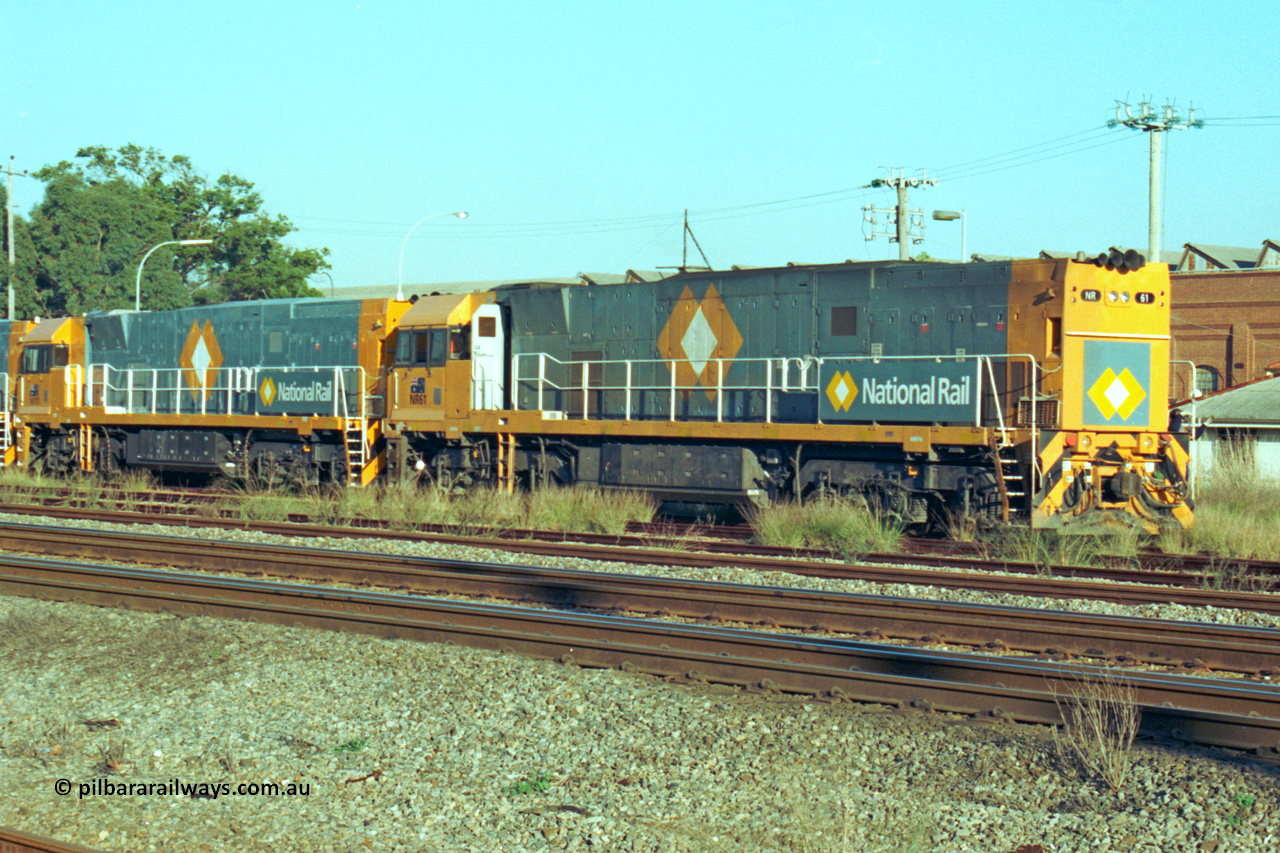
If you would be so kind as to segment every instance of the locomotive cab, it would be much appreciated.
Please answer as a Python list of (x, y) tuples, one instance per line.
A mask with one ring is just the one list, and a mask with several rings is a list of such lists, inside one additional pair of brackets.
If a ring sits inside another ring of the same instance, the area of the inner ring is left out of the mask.
[(409, 424), (465, 418), (473, 411), (500, 408), (505, 385), (503, 319), (491, 293), (422, 297), (401, 318), (397, 330), (391, 382), (391, 419)]
[[(17, 379), (22, 370), (22, 347), (21, 342), (34, 325), (27, 321), (16, 321), (0, 320), (0, 338), (8, 344), (8, 355), (3, 374), (0, 374), (0, 464), (7, 466), (14, 464), (17, 460), (17, 435), (14, 417)], [(49, 358), (56, 361), (55, 354), (50, 350)]]
[(18, 361), (18, 374), (15, 390), (15, 414), (23, 419), (50, 415), (64, 407), (79, 405), (83, 380), (81, 369), (84, 353), (84, 336), (82, 326), (71, 319), (48, 319), (40, 322), (21, 339)]

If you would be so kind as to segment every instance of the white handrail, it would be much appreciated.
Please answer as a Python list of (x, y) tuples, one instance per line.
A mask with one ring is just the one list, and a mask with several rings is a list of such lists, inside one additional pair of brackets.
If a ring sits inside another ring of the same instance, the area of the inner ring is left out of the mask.
[[(193, 388), (186, 380), (184, 368), (121, 368), (104, 364), (88, 365), (89, 381), (84, 386), (89, 396), (87, 404), (115, 408), (115, 400), (123, 400), (121, 410), (128, 414), (209, 414), (210, 398), (222, 393), (226, 400), (214, 405), (219, 413), (227, 415), (260, 415), (256, 399), (262, 373), (295, 373), (320, 374), (331, 371), (333, 376), (327, 381), (333, 392), (330, 413), (333, 417), (366, 417), (370, 408), (365, 369), (358, 365), (223, 367), (212, 385), (205, 386), (203, 375)], [(72, 376), (80, 371), (78, 365), (69, 365), (67, 369), (69, 398)], [(188, 409), (184, 407), (184, 395), (194, 393), (196, 397)], [(354, 415), (350, 395), (359, 393)], [(96, 403), (99, 385), (102, 399)]]
[(73, 393), (73, 389), (81, 396), (84, 392), (84, 374), (80, 364), (72, 363), (64, 366), (64, 398), (66, 407), (78, 406), (85, 402), (81, 399), (76, 399)]
[[(678, 379), (679, 367), (688, 361), (668, 359), (604, 359), (563, 361), (545, 352), (515, 354), (512, 358), (513, 409), (519, 409), (522, 389), (534, 395), (537, 411), (546, 411), (548, 393), (561, 396), (577, 390), (583, 392), (581, 419), (590, 419), (589, 393), (596, 392), (603, 402), (609, 392), (616, 392), (615, 405), (624, 421), (635, 418), (637, 398), (644, 394), (664, 393), (668, 398), (668, 420), (679, 421), (678, 393), (700, 391), (715, 393), (715, 422), (723, 422), (726, 415), (725, 392), (761, 392), (764, 396), (764, 412), (749, 419), (773, 423), (776, 416), (774, 393), (818, 393), (822, 367), (827, 361), (885, 363), (955, 359), (975, 362), (978, 384), (972, 424), (983, 426), (983, 373), (994, 403), (995, 427), (1004, 441), (1010, 430), (993, 363), (1027, 359), (1030, 371), (1028, 380), (1034, 416), (1041, 371), (1033, 356), (1024, 353), (888, 356), (793, 356), (773, 358), (715, 359), (715, 383), (682, 384)], [(763, 382), (726, 382), (728, 368), (741, 366), (750, 374), (752, 367), (763, 367)], [(649, 376), (665, 368), (668, 378), (663, 384), (636, 382), (637, 368), (650, 367)], [(521, 372), (521, 361), (537, 359), (536, 375)], [(612, 366), (622, 374), (620, 382), (605, 382)], [(569, 377), (575, 368), (581, 370), (581, 382), (569, 383)], [(1036, 423), (1031, 425), (1033, 440), (1039, 432)], [(780, 383), (774, 384), (774, 369), (779, 373)], [(598, 384), (591, 385), (592, 376), (598, 377)], [(609, 407), (601, 405), (601, 410), (608, 413)], [(563, 400), (555, 408), (564, 409)]]

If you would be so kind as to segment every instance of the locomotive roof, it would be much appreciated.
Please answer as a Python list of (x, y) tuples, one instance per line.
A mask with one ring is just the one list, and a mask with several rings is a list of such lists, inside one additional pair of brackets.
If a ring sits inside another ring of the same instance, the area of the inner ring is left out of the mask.
[(789, 263), (783, 266), (769, 267), (746, 267), (734, 266), (726, 270), (689, 270), (672, 275), (671, 280), (712, 277), (722, 278), (728, 276), (768, 274), (800, 270), (805, 271), (863, 270), (870, 269), (937, 267), (956, 265), (948, 262), (884, 260), (858, 261), (847, 260), (843, 262), (819, 264), (801, 264)]

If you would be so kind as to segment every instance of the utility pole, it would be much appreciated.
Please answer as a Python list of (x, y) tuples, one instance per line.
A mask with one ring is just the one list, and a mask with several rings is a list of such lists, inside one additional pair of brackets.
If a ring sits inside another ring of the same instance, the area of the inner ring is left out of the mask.
[(14, 158), (11, 154), (7, 172), (8, 176), (6, 203), (6, 226), (8, 270), (7, 283), (8, 299), (6, 319), (14, 320), (15, 310), (15, 289), (14, 285), (15, 265), (15, 253), (13, 227), (13, 195), (12, 191), (14, 170), (13, 165)]
[(1173, 104), (1167, 102), (1158, 116), (1154, 104), (1147, 100), (1140, 102), (1136, 116), (1128, 103), (1116, 100), (1116, 117), (1106, 124), (1111, 128), (1121, 124), (1129, 128), (1149, 133), (1149, 187), (1148, 262), (1159, 263), (1161, 259), (1162, 227), (1162, 205), (1161, 162), (1163, 150), (1162, 134), (1169, 130), (1191, 127), (1200, 128), (1204, 126), (1204, 121), (1194, 119), (1194, 107), (1189, 107), (1185, 122), (1180, 116)]
[[(869, 241), (878, 236), (884, 236), (899, 244), (899, 259), (905, 261), (910, 258), (910, 244), (923, 242), (923, 209), (909, 210), (907, 191), (909, 187), (935, 186), (938, 180), (928, 178), (923, 169), (919, 178), (907, 178), (902, 168), (890, 170), (890, 177), (886, 179), (874, 179), (866, 186), (872, 188), (895, 187), (897, 195), (897, 205), (892, 209), (864, 206), (864, 220), (872, 225), (872, 233), (865, 238)], [(879, 213), (891, 214), (890, 221), (895, 227), (893, 232), (877, 230), (881, 226), (875, 216)]]
[[(658, 266), (657, 269), (677, 269), (681, 274), (690, 270), (711, 270), (712, 268), (689, 224), (687, 208), (684, 212), (682, 258), (681, 264), (677, 267), (665, 266)], [(688, 266), (688, 245), (691, 238), (695, 247), (703, 259), (705, 266)]]

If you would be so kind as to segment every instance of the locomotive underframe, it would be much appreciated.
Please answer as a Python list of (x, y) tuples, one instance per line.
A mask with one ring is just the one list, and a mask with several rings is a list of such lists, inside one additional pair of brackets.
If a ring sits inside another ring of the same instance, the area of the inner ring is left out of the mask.
[(140, 468), (159, 474), (219, 476), (238, 481), (278, 482), (294, 486), (312, 486), (347, 481), (348, 463), (342, 431), (321, 429), (305, 433), (283, 429), (237, 427), (199, 428), (186, 426), (148, 427), (124, 424), (96, 425), (91, 427), (45, 424), (30, 424), (27, 463), (32, 469), (62, 476), (83, 469), (106, 472)]
[[(475, 435), (450, 438), (444, 433), (407, 432), (388, 439), (388, 468), (392, 478), (417, 477), (454, 488), (485, 484), (530, 488), (584, 484), (600, 488), (644, 491), (665, 504), (763, 506), (778, 500), (811, 498), (817, 495), (859, 495), (907, 524), (938, 524), (949, 515), (1000, 518), (1003, 506), (993, 450), (979, 445), (934, 445), (924, 452), (910, 452), (895, 444), (763, 441), (745, 443), (703, 440), (674, 443), (668, 439), (587, 435), (516, 435), (510, 463), (504, 463), (502, 436)], [(1011, 506), (1014, 517), (1026, 516), (1029, 510), (1025, 497)]]

